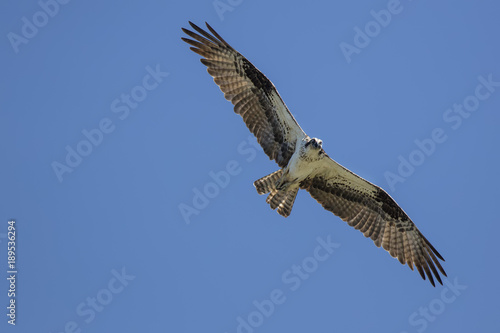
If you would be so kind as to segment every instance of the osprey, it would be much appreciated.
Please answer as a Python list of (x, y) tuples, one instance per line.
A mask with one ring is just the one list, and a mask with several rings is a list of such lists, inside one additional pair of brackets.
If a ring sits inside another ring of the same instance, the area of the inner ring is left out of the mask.
[(437, 269), (446, 277), (445, 272), (437, 258), (445, 260), (418, 229), (408, 216), (385, 191), (348, 170), (330, 158), (322, 148), (322, 141), (316, 138), (310, 138), (300, 127), (281, 98), (272, 82), (243, 56), (229, 45), (210, 25), (206, 24), (211, 34), (189, 21), (190, 26), (198, 33), (182, 28), (183, 32), (194, 39), (181, 38), (191, 45), (190, 49), (203, 57), (201, 61), (223, 93), (226, 99), (232, 102), (235, 112), (240, 115), (267, 155), (277, 163), (281, 169), (254, 182), (258, 194), (268, 194), (266, 202), (281, 215), (285, 217), (289, 216), (299, 189), (304, 189), (326, 209), (339, 217), (353, 227), (372, 239), (377, 247), (381, 246), (402, 263), (408, 265), (412, 270), (414, 265), (423, 279), (427, 276), (431, 284), (435, 286), (433, 275), (441, 285), (442, 281)]

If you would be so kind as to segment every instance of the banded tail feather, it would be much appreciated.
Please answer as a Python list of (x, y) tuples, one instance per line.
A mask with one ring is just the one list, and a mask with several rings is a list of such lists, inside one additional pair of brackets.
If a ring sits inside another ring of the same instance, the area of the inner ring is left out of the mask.
[(254, 182), (254, 185), (259, 195), (260, 194), (265, 194), (270, 192), (274, 189), (276, 189), (276, 185), (277, 181), (281, 178), (282, 174), (282, 169), (279, 170), (259, 179)]
[(265, 194), (270, 193), (267, 198), (266, 201), (270, 206), (273, 210), (277, 209), (277, 212), (284, 217), (288, 217), (291, 213), (295, 199), (299, 189), (299, 187), (288, 188), (283, 190), (277, 190), (276, 185), (282, 176), (283, 173), (281, 169), (279, 170), (259, 179), (254, 182), (256, 189), (259, 194)]

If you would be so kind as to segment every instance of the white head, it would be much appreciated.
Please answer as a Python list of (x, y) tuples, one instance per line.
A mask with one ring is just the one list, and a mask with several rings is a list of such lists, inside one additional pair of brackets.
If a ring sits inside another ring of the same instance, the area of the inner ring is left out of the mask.
[(305, 144), (306, 149), (310, 149), (317, 150), (322, 148), (322, 140), (321, 140), (317, 138), (310, 138)]
[(313, 160), (317, 160), (323, 158), (325, 154), (323, 149), (322, 148), (322, 140), (321, 140), (317, 138), (307, 138), (301, 150), (301, 157), (311, 161)]

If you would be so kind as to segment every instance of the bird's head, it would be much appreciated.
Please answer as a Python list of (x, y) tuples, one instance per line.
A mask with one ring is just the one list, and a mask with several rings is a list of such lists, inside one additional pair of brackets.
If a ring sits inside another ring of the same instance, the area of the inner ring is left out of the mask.
[(317, 138), (311, 138), (305, 143), (305, 147), (308, 149), (315, 149), (315, 150), (323, 148), (322, 147), (322, 140), (321, 140)]

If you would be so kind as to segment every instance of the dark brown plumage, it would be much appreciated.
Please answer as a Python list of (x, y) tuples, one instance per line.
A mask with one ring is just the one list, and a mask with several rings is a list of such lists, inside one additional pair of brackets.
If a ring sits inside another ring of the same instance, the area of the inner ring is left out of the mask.
[(194, 24), (189, 22), (192, 27), (198, 34), (186, 29), (182, 28), (185, 33), (193, 39), (181, 38), (194, 47), (189, 48), (205, 58), (200, 60), (207, 68), (208, 73), (214, 78), (214, 82), (219, 86), (226, 99), (233, 103), (235, 112), (241, 116), (249, 129), (256, 136), (257, 140), (269, 157), (277, 162), (280, 167), (285, 167), (294, 151), (298, 134), (304, 134), (282, 100), (273, 84), (244, 57), (226, 42), (207, 24), (207, 27), (213, 35), (211, 35)]
[(386, 250), (402, 264), (407, 264), (413, 270), (414, 265), (424, 280), (428, 277), (431, 284), (435, 286), (433, 274), (441, 285), (443, 283), (437, 269), (445, 276), (447, 275), (437, 258), (444, 260), (440, 254), (422, 234), (407, 215), (385, 191), (359, 177), (359, 181), (368, 183), (365, 187), (372, 187), (372, 192), (354, 190), (357, 186), (346, 186), (350, 181), (345, 178), (338, 182), (325, 180), (321, 176), (306, 180), (301, 183), (300, 187), (307, 190), (323, 207), (336, 215), (353, 227), (372, 239), (377, 247), (381, 246)]

